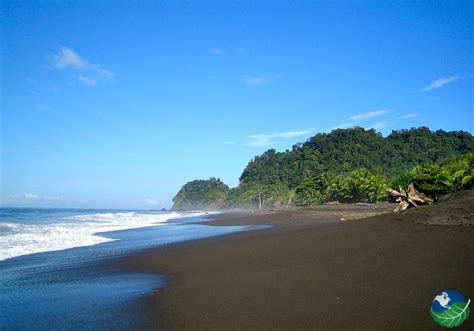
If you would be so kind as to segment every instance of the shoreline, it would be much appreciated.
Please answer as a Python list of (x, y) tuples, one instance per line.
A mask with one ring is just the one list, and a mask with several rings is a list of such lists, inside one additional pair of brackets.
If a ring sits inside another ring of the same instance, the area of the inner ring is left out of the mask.
[[(140, 328), (153, 329), (240, 329), (244, 328), (313, 329), (432, 329), (436, 327), (429, 314), (429, 308), (434, 297), (440, 290), (454, 288), (469, 298), (474, 297), (474, 285), (471, 278), (474, 267), (474, 226), (427, 226), (423, 224), (434, 217), (464, 218), (471, 222), (473, 213), (473, 193), (469, 192), (457, 199), (401, 213), (391, 213), (392, 205), (386, 205), (386, 214), (370, 216), (373, 206), (356, 206), (352, 205), (322, 206), (310, 209), (285, 210), (248, 214), (227, 213), (210, 216), (211, 220), (200, 224), (217, 225), (274, 225), (264, 230), (241, 232), (223, 236), (180, 243), (129, 256), (119, 261), (119, 266), (130, 270), (160, 274), (168, 277), (168, 284), (138, 302), (152, 321), (143, 323)], [(340, 222), (341, 214), (351, 214), (355, 217), (371, 216), (364, 219)], [(462, 326), (472, 329), (474, 319), (472, 315)]]
[[(100, 244), (47, 251), (13, 257), (0, 262), (0, 329), (66, 329), (70, 328), (95, 329), (129, 329), (143, 322), (147, 317), (143, 316), (141, 306), (136, 304), (137, 300), (165, 285), (168, 278), (160, 274), (128, 270), (117, 267), (115, 262), (126, 256), (156, 248), (161, 246), (226, 234), (252, 228), (250, 227), (216, 227), (204, 226), (199, 223), (206, 219), (195, 214), (179, 219), (163, 221), (163, 214), (126, 214), (114, 213), (108, 214), (86, 211), (82, 214), (66, 215), (62, 212), (42, 211), (33, 213), (26, 211), (31, 218), (49, 220), (65, 219), (72, 216), (77, 223), (74, 228), (85, 229), (87, 234), (94, 232), (87, 222), (80, 223), (83, 217), (106, 218), (101, 222), (110, 228), (110, 219), (126, 217), (125, 229), (103, 232), (96, 235), (111, 239)], [(48, 231), (67, 228), (68, 223), (53, 223), (53, 227), (46, 223), (28, 223), (28, 218), (20, 212), (17, 216), (19, 230), (40, 228), (43, 232), (39, 232), (38, 236), (41, 240), (45, 227)], [(130, 228), (133, 223), (140, 225), (155, 224), (150, 226)], [(96, 227), (102, 223), (98, 222), (92, 224)], [(114, 227), (120, 227), (116, 220)]]

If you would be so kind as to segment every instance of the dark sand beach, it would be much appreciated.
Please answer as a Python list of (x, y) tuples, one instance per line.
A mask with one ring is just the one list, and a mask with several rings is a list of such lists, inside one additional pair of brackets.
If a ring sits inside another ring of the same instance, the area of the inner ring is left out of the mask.
[[(474, 196), (472, 191), (461, 193), (449, 200), (434, 205), (392, 214), (393, 205), (333, 205), (285, 211), (270, 211), (265, 213), (225, 214), (214, 216), (208, 224), (224, 225), (269, 224), (274, 226), (267, 229), (240, 233), (216, 238), (194, 241), (166, 247), (128, 257), (119, 263), (128, 269), (169, 275), (168, 285), (142, 301), (144, 312), (152, 319), (140, 327), (155, 329), (254, 329), (385, 330), (442, 330), (431, 319), (429, 312), (433, 297), (442, 289), (456, 289), (469, 298), (474, 298)], [(472, 330), (474, 326), (472, 315), (459, 329)], [(459, 226), (427, 225), (445, 223), (446, 221)]]

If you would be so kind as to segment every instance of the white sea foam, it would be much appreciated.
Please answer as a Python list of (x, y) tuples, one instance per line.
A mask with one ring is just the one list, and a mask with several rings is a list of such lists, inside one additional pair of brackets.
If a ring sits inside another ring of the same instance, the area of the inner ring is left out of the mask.
[(70, 248), (94, 245), (115, 240), (110, 238), (104, 237), (100, 233), (126, 229), (139, 228), (160, 225), (170, 220), (184, 217), (199, 216), (204, 214), (199, 212), (188, 214), (182, 214), (175, 212), (164, 214), (142, 214), (130, 212), (128, 213), (104, 213), (77, 215), (65, 218), (54, 223), (26, 224), (0, 222), (0, 261), (19, 256), (35, 253), (62, 250)]

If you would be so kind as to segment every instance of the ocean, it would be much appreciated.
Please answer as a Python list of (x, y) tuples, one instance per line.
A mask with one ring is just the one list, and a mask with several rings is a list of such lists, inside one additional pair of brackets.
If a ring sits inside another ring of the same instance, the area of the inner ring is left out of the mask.
[(198, 223), (207, 220), (204, 212), (145, 211), (0, 208), (0, 330), (35, 329), (131, 329), (146, 317), (137, 304), (138, 300), (155, 292), (167, 282), (166, 275), (148, 274), (118, 269), (112, 261), (136, 252), (152, 249), (164, 245), (262, 228), (258, 226), (211, 226)]

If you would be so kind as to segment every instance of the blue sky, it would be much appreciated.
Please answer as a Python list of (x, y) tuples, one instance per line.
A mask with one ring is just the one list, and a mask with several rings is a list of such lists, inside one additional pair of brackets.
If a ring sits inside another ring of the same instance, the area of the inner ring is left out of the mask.
[(235, 186), (243, 169), (251, 158), (270, 148), (284, 150), (316, 133), (338, 127), (372, 127), (386, 135), (395, 129), (425, 126), (435, 129), (473, 131), (473, 3), (468, 1), (404, 2), (341, 2), (155, 2), (3, 2), (1, 10), (2, 29), (1, 34), (1, 197), (3, 206), (35, 206), (111, 208), (153, 208), (170, 207), (172, 197), (186, 181), (217, 176), (231, 186)]

